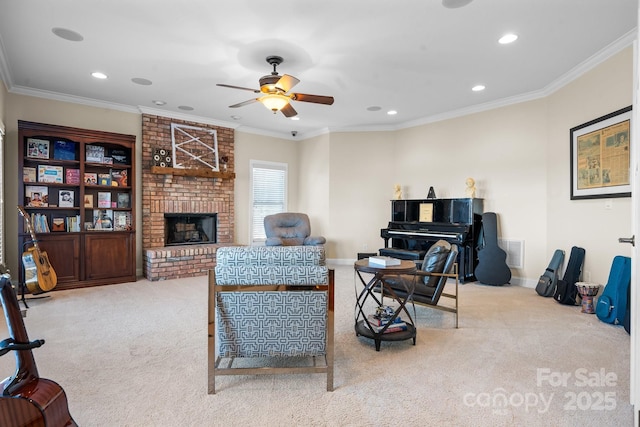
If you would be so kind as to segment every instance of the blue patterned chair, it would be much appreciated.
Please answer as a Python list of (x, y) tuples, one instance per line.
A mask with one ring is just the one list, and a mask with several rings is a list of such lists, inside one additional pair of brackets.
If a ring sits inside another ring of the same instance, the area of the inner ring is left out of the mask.
[[(208, 358), (208, 393), (215, 394), (215, 377), (221, 375), (244, 375), (290, 373), (327, 373), (327, 391), (333, 391), (334, 271), (326, 268), (324, 246), (249, 246), (245, 247), (222, 247), (216, 250), (216, 268), (209, 271)], [(279, 362), (278, 366), (260, 366), (248, 365), (256, 359)], [(297, 364), (279, 365), (287, 357), (295, 357)], [(312, 364), (301, 365), (302, 356), (308, 358)]]

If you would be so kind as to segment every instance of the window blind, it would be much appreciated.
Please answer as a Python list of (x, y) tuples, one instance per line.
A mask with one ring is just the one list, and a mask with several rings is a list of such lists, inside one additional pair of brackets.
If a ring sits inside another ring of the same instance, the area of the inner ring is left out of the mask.
[(266, 238), (264, 230), (264, 216), (287, 211), (287, 164), (279, 163), (264, 162), (252, 161), (251, 168), (252, 197), (251, 228), (251, 239), (252, 243), (263, 242)]

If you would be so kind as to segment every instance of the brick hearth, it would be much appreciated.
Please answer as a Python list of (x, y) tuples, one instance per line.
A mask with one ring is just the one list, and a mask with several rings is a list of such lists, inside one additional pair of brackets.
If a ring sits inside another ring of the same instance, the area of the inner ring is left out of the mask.
[[(154, 149), (163, 148), (171, 152), (172, 147), (171, 130), (171, 123), (216, 130), (219, 156), (227, 156), (230, 173), (234, 164), (234, 133), (232, 129), (145, 114), (142, 118), (142, 242), (144, 259), (143, 274), (148, 280), (160, 280), (205, 275), (215, 264), (215, 252), (217, 247), (232, 245), (234, 233), (234, 181), (230, 179), (216, 179), (200, 177), (155, 174), (151, 173)], [(165, 247), (164, 213), (217, 213), (217, 244), (211, 244), (176, 246)]]

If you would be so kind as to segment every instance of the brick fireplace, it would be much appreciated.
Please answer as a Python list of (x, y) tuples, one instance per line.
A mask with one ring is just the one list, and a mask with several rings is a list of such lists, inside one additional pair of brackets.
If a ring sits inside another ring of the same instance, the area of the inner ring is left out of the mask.
[[(228, 179), (151, 173), (154, 149), (160, 148), (172, 151), (171, 123), (216, 131), (219, 156), (228, 158), (229, 173), (233, 171), (234, 159), (234, 133), (233, 129), (145, 114), (142, 117), (142, 246), (144, 259), (143, 274), (148, 280), (160, 280), (205, 275), (215, 264), (215, 252), (218, 247), (232, 244), (234, 236), (234, 179)], [(165, 246), (165, 214), (188, 214), (213, 214), (217, 217), (215, 243)], [(197, 163), (190, 166), (198, 169)], [(197, 130), (189, 131), (197, 134)]]

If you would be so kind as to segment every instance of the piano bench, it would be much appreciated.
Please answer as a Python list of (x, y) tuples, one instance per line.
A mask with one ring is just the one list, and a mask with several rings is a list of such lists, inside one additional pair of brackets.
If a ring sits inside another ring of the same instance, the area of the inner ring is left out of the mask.
[(410, 250), (406, 249), (392, 248), (381, 248), (378, 253), (382, 256), (388, 256), (404, 260), (421, 260), (425, 257), (426, 251)]

